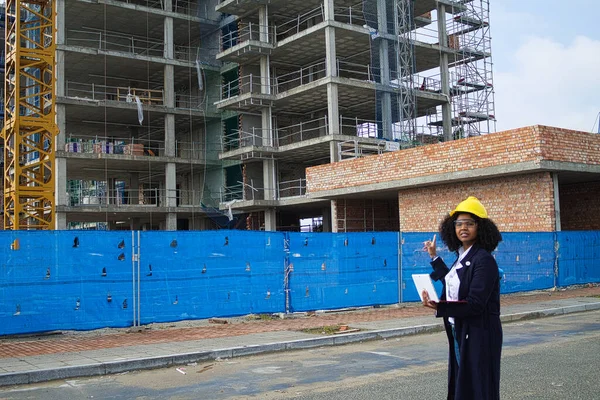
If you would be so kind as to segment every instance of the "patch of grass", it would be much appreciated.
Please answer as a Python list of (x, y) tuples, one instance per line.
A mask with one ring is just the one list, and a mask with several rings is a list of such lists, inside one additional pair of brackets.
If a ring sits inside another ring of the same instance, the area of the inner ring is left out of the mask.
[(276, 318), (273, 315), (269, 314), (254, 314), (247, 316), (247, 320), (272, 320)]
[(324, 326), (320, 327), (303, 329), (302, 331), (303, 333), (316, 334), (328, 335), (332, 335), (336, 332), (339, 332), (340, 328), (341, 325), (332, 325), (330, 326)]

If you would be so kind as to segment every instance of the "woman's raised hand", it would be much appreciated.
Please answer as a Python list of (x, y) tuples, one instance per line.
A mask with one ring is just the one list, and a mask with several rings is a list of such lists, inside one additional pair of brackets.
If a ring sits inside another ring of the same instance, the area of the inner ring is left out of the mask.
[(436, 247), (436, 235), (435, 233), (431, 241), (425, 241), (424, 244), (423, 250), (428, 252), (431, 258), (433, 258), (437, 256)]

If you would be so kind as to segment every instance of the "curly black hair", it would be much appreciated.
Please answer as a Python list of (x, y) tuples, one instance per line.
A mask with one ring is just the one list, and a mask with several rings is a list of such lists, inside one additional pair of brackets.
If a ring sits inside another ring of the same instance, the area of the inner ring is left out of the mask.
[(453, 216), (447, 215), (440, 224), (439, 229), (441, 239), (446, 245), (450, 251), (455, 252), (462, 246), (462, 243), (457, 236), (455, 231), (454, 222), (457, 218), (459, 214), (465, 213), (471, 215), (477, 224), (477, 231), (476, 244), (490, 253), (495, 250), (499, 242), (502, 241), (502, 236), (494, 222), (492, 220), (485, 218), (481, 218), (473, 214), (466, 212), (456, 212)]

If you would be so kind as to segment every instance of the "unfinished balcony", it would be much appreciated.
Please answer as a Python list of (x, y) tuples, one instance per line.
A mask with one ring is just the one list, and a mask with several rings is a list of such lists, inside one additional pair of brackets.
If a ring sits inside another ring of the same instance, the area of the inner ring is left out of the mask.
[(221, 100), (215, 104), (218, 109), (228, 109), (241, 110), (249, 112), (259, 112), (263, 107), (273, 105), (273, 101), (276, 99), (276, 95), (270, 94), (273, 86), (271, 82), (267, 82), (265, 78), (255, 74), (248, 74), (231, 81), (224, 83), (221, 87)]
[(256, 59), (262, 55), (270, 55), (275, 47), (275, 35), (273, 27), (263, 26), (256, 23), (237, 21), (238, 26), (237, 29), (226, 33), (221, 36), (221, 51), (216, 55), (217, 60), (224, 62), (236, 62), (242, 64), (248, 63)]

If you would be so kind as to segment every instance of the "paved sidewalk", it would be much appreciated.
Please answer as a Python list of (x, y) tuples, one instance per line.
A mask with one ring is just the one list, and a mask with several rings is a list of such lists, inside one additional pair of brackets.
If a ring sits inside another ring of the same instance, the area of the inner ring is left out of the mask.
[[(379, 339), (442, 330), (441, 320), (434, 317), (431, 311), (415, 302), (388, 307), (355, 309), (338, 312), (321, 312), (287, 316), (282, 319), (252, 319), (248, 317), (220, 319), (215, 324), (207, 320), (155, 325), (133, 329), (106, 329), (88, 332), (61, 332), (51, 335), (0, 338), (0, 385), (23, 384), (85, 376), (104, 375), (128, 371), (177, 365), (277, 351), (301, 349)], [(600, 286), (594, 285), (590, 287), (571, 288), (567, 290), (530, 292), (501, 296), (503, 322), (600, 309)], [(312, 334), (304, 330), (346, 324), (349, 332), (324, 335), (318, 329)]]

